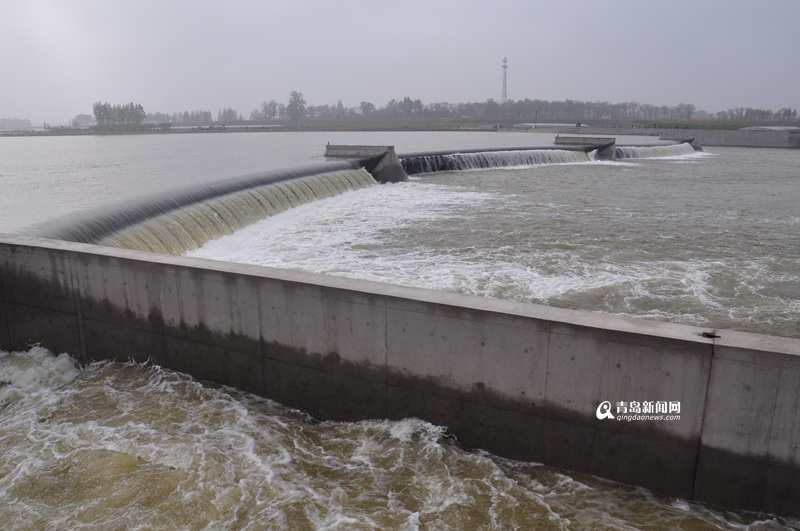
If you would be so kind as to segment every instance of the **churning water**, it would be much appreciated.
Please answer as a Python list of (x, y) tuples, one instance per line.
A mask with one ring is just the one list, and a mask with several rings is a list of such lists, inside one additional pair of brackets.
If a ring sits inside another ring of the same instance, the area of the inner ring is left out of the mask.
[(628, 149), (630, 158), (622, 162), (591, 161), (417, 174), (411, 182), (371, 188), (293, 209), (211, 242), (189, 255), (338, 275), (476, 295), (722, 329), (729, 329), (800, 338), (800, 177), (795, 168), (796, 151), (719, 149), (712, 153), (696, 153), (685, 146)]
[[(445, 428), (414, 420), (347, 423), (319, 422), (269, 401), (233, 389), (197, 382), (184, 375), (148, 365), (100, 364), (78, 369), (69, 357), (34, 347), (26, 352), (0, 354), (0, 529), (253, 529), (518, 529), (767, 530), (800, 529), (800, 521), (719, 510), (587, 476), (462, 450), (442, 436)], [(367, 187), (290, 209), (207, 244), (200, 252), (205, 256), (649, 318), (799, 337), (800, 297), (800, 191), (796, 151), (717, 148), (705, 155), (675, 153), (614, 163), (574, 161), (416, 175), (411, 183)], [(546, 144), (525, 134), (295, 134), (291, 133), (11, 139), (0, 141), (0, 231), (25, 233), (27, 227), (73, 212), (248, 173), (320, 161), (325, 142), (396, 145), (398, 152)]]
[(200, 383), (182, 374), (147, 365), (109, 363), (77, 369), (69, 357), (34, 348), (25, 353), (0, 353), (0, 528), (26, 530), (188, 530), (418, 530), (514, 529), (535, 530), (633, 529), (650, 530), (771, 530), (800, 529), (800, 521), (745, 513), (723, 512), (698, 504), (658, 496), (646, 490), (529, 463), (509, 461), (447, 443), (443, 428), (415, 419), (396, 421), (377, 420), (352, 423), (320, 422), (268, 400), (233, 389)]

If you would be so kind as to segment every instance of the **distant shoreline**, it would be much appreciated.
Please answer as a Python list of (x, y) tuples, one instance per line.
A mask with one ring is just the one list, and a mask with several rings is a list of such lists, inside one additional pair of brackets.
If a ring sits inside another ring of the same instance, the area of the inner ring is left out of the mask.
[[(302, 125), (304, 126), (233, 126), (216, 128), (207, 126), (199, 127), (182, 127), (166, 129), (107, 131), (97, 131), (89, 129), (74, 129), (70, 128), (43, 130), (13, 131), (0, 131), (0, 137), (41, 137), (64, 136), (88, 136), (92, 135), (103, 136), (125, 135), (178, 134), (214, 134), (237, 133), (270, 133), (293, 132), (398, 132), (407, 131), (428, 132), (523, 132), (535, 130), (532, 128), (513, 128), (504, 126), (500, 128), (484, 125), (464, 126), (420, 126), (416, 127), (406, 126), (363, 127)], [(535, 128), (537, 132), (556, 132), (563, 128), (547, 127)]]
[(653, 135), (656, 131), (682, 129), (687, 130), (736, 130), (749, 124), (731, 124), (696, 122), (654, 122), (602, 121), (577, 124), (566, 120), (561, 123), (542, 122), (537, 125), (532, 122), (522, 123), (507, 120), (429, 119), (398, 119), (325, 120), (302, 119), (297, 123), (285, 120), (259, 123), (241, 122), (234, 123), (164, 124), (125, 125), (77, 128), (63, 126), (46, 129), (21, 129), (0, 131), (0, 137), (112, 135), (167, 134), (199, 134), (245, 132), (389, 132), (409, 131), (430, 132), (475, 132), (513, 132), (581, 133), (609, 129), (620, 135), (620, 129), (631, 135)]
[(702, 128), (685, 124), (652, 124), (658, 127), (637, 124), (569, 125), (547, 124), (543, 127), (519, 127), (524, 124), (472, 123), (455, 123), (445, 124), (438, 122), (412, 123), (383, 122), (367, 127), (362, 123), (316, 124), (302, 124), (294, 126), (282, 124), (237, 125), (206, 125), (194, 127), (179, 126), (172, 128), (149, 127), (144, 130), (118, 130), (100, 131), (92, 129), (58, 128), (45, 130), (12, 131), (0, 132), (0, 138), (76, 136), (163, 135), (246, 133), (349, 132), (452, 132), (540, 133), (577, 135), (628, 136), (646, 136), (669, 140), (686, 140), (694, 138), (702, 146), (754, 147), (800, 149), (800, 131), (744, 130), (714, 127)]

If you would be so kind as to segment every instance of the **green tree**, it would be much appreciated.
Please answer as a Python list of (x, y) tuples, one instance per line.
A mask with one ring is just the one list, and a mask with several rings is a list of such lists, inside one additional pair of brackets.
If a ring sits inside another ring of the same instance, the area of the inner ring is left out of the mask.
[(218, 111), (218, 116), (217, 121), (220, 122), (228, 122), (228, 123), (242, 120), (242, 118), (236, 110), (232, 108), (228, 108)]
[(263, 102), (261, 106), (261, 111), (264, 118), (269, 120), (273, 120), (277, 118), (279, 105), (274, 99), (269, 102)]
[(296, 123), (305, 115), (306, 108), (305, 107), (306, 101), (301, 92), (291, 91), (289, 102), (285, 109), (285, 113), (290, 119), (294, 119)]
[(112, 108), (108, 103), (95, 102), (93, 105), (93, 112), (95, 119), (96, 123), (101, 126), (113, 123)]
[(777, 120), (793, 120), (797, 118), (797, 110), (787, 107), (779, 110), (774, 115)]
[(157, 112), (154, 113), (147, 113), (144, 122), (147, 123), (157, 123), (161, 124), (171, 122), (171, 117), (165, 113)]
[(120, 106), (119, 117), (118, 119), (120, 123), (135, 125), (139, 125), (144, 121), (146, 114), (141, 104), (134, 104), (132, 102), (125, 106)]
[(91, 115), (85, 114), (80, 114), (72, 119), (72, 123), (73, 127), (89, 126), (94, 119)]
[(682, 103), (677, 106), (675, 110), (676, 118), (686, 121), (690, 121), (695, 111), (695, 106), (692, 104), (688, 104)]
[(360, 104), (360, 112), (363, 117), (370, 117), (375, 114), (376, 110), (375, 105), (369, 102), (363, 101)]
[(499, 118), (501, 109), (500, 104), (495, 101), (494, 99), (490, 98), (485, 102), (482, 118), (487, 119), (495, 119)]
[(107, 103), (96, 102), (93, 106), (93, 111), (97, 124), (101, 126), (108, 125), (139, 125), (144, 121), (146, 114), (141, 104), (135, 104), (132, 102), (126, 105), (111, 105)]

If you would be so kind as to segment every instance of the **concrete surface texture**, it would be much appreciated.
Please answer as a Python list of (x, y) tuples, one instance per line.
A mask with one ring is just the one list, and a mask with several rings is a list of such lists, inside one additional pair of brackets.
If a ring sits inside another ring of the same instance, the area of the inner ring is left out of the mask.
[(565, 128), (559, 130), (559, 134), (604, 135), (633, 135), (652, 136), (665, 140), (676, 140), (680, 141), (693, 138), (703, 146), (763, 147), (786, 148), (796, 148), (800, 146), (800, 133), (791, 133), (787, 131), (753, 130), (722, 130), (688, 129), (646, 128), (613, 128), (592, 127), (588, 128)]
[(568, 145), (587, 146), (604, 145), (617, 140), (613, 137), (576, 136), (565, 136), (557, 135), (554, 141), (554, 145)]
[[(665, 494), (727, 506), (800, 517), (800, 344), (797, 340), (625, 318), (329, 276), (17, 236), (1, 236), (0, 245), (0, 349), (23, 350), (36, 342), (56, 353), (67, 352), (83, 363), (100, 359), (151, 361), (201, 379), (239, 387), (323, 418), (346, 420), (417, 417), (448, 427), (462, 445), (644, 486)], [(620, 406), (632, 409), (635, 403), (678, 402), (680, 420), (620, 421)], [(606, 400), (614, 419), (604, 417)]]
[(616, 160), (616, 139), (607, 137), (573, 136), (563, 136), (557, 135), (554, 141), (554, 145), (569, 145), (597, 147), (596, 160)]
[(384, 184), (388, 183), (407, 182), (409, 178), (402, 166), (393, 146), (340, 145), (333, 145), (327, 144), (325, 153), (325, 157), (359, 159), (362, 164), (378, 183)]
[(394, 146), (381, 146), (359, 145), (335, 145), (327, 144), (324, 156), (335, 158), (350, 158), (354, 159), (367, 158), (382, 155), (387, 152), (394, 151)]

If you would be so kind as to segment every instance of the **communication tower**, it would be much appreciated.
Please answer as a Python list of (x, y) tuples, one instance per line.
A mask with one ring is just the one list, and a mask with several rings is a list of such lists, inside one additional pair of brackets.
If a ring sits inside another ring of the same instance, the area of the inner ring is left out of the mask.
[(507, 66), (507, 58), (504, 57), (503, 62), (503, 78), (502, 87), (501, 104), (505, 104), (507, 101), (507, 80), (506, 76)]

